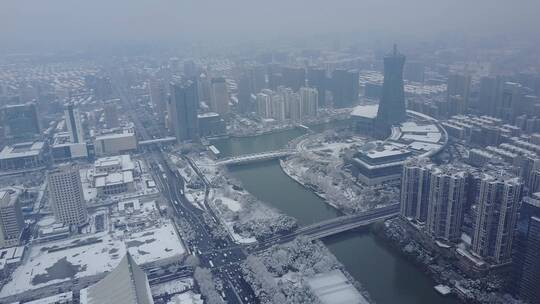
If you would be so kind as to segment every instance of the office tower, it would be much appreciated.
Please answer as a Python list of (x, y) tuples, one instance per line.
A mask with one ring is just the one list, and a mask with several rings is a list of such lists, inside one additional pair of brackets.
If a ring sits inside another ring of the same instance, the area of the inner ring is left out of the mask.
[(84, 131), (82, 125), (82, 121), (78, 109), (75, 109), (74, 105), (71, 103), (66, 106), (64, 113), (64, 117), (68, 132), (72, 143), (80, 143), (84, 142)]
[(502, 80), (499, 76), (495, 77), (488, 76), (480, 78), (479, 104), (478, 107), (484, 115), (497, 116), (497, 109), (500, 101), (502, 85)]
[(209, 106), (210, 106), (211, 98), (211, 82), (209, 78), (208, 78), (206, 74), (201, 74), (200, 77), (196, 78), (198, 91), (199, 102), (203, 102)]
[(309, 68), (307, 74), (308, 82), (308, 86), (311, 87), (316, 88), (318, 93), (318, 107), (322, 107), (326, 106), (326, 89), (327, 83), (326, 70), (321, 68)]
[(523, 268), (519, 282), (519, 295), (521, 299), (531, 304), (540, 304), (540, 217), (534, 216), (530, 218), (524, 251)]
[(283, 85), (283, 75), (280, 73), (274, 72), (276, 73), (269, 73), (268, 76), (268, 87), (273, 90), (276, 90), (278, 87)]
[(384, 77), (382, 91), (376, 121), (377, 125), (381, 128), (388, 129), (392, 125), (403, 122), (406, 118), (405, 102), (403, 82), (403, 71), (405, 60), (405, 56), (397, 52), (397, 45), (394, 45), (393, 53), (384, 57)]
[(225, 78), (221, 77), (211, 79), (210, 102), (210, 107), (211, 111), (215, 112), (223, 116), (229, 112), (229, 95)]
[(332, 77), (332, 87), (333, 103), (335, 108), (343, 108), (352, 106), (358, 99), (359, 89), (359, 73), (356, 71), (345, 70), (341, 69), (333, 70)]
[(65, 164), (67, 165), (62, 165), (48, 173), (48, 186), (50, 206), (55, 216), (57, 221), (69, 225), (81, 225), (87, 222), (87, 212), (83, 195), (80, 174), (77, 166)]
[(238, 108), (241, 113), (246, 113), (252, 111), (252, 101), (251, 99), (253, 87), (252, 80), (247, 73), (241, 73), (238, 83), (238, 96), (237, 94), (238, 102)]
[(452, 167), (436, 167), (431, 172), (430, 181), (429, 200), (427, 214), (427, 223), (426, 227), (428, 232), (432, 237), (449, 242), (455, 242), (460, 238), (461, 234), (462, 213), (465, 202), (465, 188), (467, 176), (466, 172), (458, 170)]
[(306, 74), (305, 70), (304, 68), (296, 67), (285, 67), (282, 69), (283, 81), (283, 85), (287, 87), (289, 87), (295, 92), (297, 92), (301, 87), (305, 86)]
[(34, 137), (40, 134), (40, 126), (37, 114), (36, 104), (32, 103), (25, 103), (27, 104), (9, 105), (4, 106), (0, 110), (0, 124), (2, 124), (4, 131), (4, 136), (7, 138), (21, 139)]
[(19, 244), (19, 240), (24, 227), (24, 222), (19, 199), (19, 192), (17, 192), (5, 189), (0, 191), (0, 248), (15, 246)]
[(421, 62), (417, 61), (409, 61), (405, 67), (404, 70), (404, 79), (414, 82), (423, 83), (424, 81), (425, 68), (425, 64)]
[(492, 175), (485, 174), (481, 179), (476, 210), (476, 218), (474, 226), (472, 245), (472, 251), (479, 256), (487, 260), (496, 264), (508, 263), (511, 259), (513, 237), (517, 219), (517, 214), (521, 197), (522, 183), (520, 179), (516, 177), (505, 176), (501, 173), (497, 173)]
[(197, 113), (199, 102), (197, 88), (196, 84), (192, 81), (189, 80), (182, 83), (176, 83), (171, 85), (171, 97), (169, 100), (170, 118), (172, 130), (178, 141), (181, 142), (187, 140), (196, 140), (198, 137), (198, 124)]
[(317, 116), (318, 106), (318, 94), (317, 89), (313, 88), (306, 87), (302, 87), (299, 91), (301, 103), (301, 116)]
[(104, 119), (106, 124), (108, 128), (115, 128), (119, 126), (119, 122), (117, 106), (114, 102), (111, 102), (104, 106)]
[(464, 113), (468, 110), (469, 106), (469, 102), (471, 81), (471, 76), (469, 75), (458, 74), (454, 73), (449, 75), (447, 81), (447, 101), (454, 96), (459, 96), (462, 98), (464, 111), (459, 114)]
[(498, 113), (500, 118), (507, 122), (513, 122), (519, 116), (527, 113), (526, 96), (530, 90), (517, 83), (511, 82), (507, 82), (503, 84), (503, 86), (499, 106)]
[(99, 282), (91, 286), (80, 291), (80, 304), (154, 304), (147, 276), (141, 268), (136, 263), (131, 255), (128, 251), (116, 268), (109, 273)]
[(405, 164), (404, 163), (401, 181), (401, 209), (400, 213), (403, 217), (414, 220), (421, 223), (425, 223), (427, 218), (428, 205), (429, 201), (430, 180), (431, 170), (432, 166), (427, 159), (413, 159)]
[(164, 123), (166, 114), (167, 96), (167, 90), (165, 84), (161, 80), (155, 79), (151, 79), (149, 85), (149, 90), (150, 100), (157, 116), (157, 121), (160, 123)]

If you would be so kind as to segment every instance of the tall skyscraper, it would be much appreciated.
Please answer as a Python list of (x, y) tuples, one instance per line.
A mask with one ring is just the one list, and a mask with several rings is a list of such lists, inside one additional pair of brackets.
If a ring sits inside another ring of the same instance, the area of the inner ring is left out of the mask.
[(172, 130), (174, 134), (179, 142), (186, 140), (196, 140), (198, 137), (198, 125), (197, 112), (199, 104), (197, 85), (192, 81), (189, 80), (182, 83), (176, 83), (171, 85), (171, 97), (169, 100), (170, 117)]
[(450, 100), (452, 98), (456, 99), (455, 96), (460, 96), (464, 106), (458, 107), (459, 113), (452, 113), (455, 114), (463, 114), (468, 110), (469, 106), (469, 102), (471, 81), (471, 76), (467, 75), (454, 73), (448, 76), (447, 85), (447, 100)]
[(251, 95), (252, 97), (252, 91), (253, 87), (252, 80), (247, 73), (241, 73), (238, 83), (238, 96), (237, 94), (238, 102), (238, 108), (241, 113), (245, 113), (249, 112), (253, 110), (252, 100)]
[(472, 242), (472, 251), (481, 257), (496, 264), (508, 263), (511, 259), (513, 237), (516, 225), (520, 199), (521, 199), (522, 183), (519, 178), (495, 173), (492, 175), (485, 174), (482, 178), (480, 182), (478, 201), (476, 208), (476, 217)]
[(502, 85), (502, 79), (499, 77), (491, 77), (487, 76), (480, 79), (479, 103), (478, 107), (484, 114), (492, 116), (497, 116), (497, 110), (500, 101)]
[(359, 74), (357, 71), (338, 69), (332, 72), (332, 87), (333, 103), (335, 108), (343, 108), (352, 106), (358, 99), (359, 89)]
[(326, 70), (321, 68), (309, 68), (307, 76), (308, 80), (308, 86), (316, 88), (318, 92), (318, 107), (322, 107), (326, 106), (326, 91), (327, 83)]
[(160, 123), (164, 123), (166, 111), (167, 91), (166, 87), (162, 81), (157, 79), (152, 79), (149, 84), (149, 90), (150, 100), (153, 106), (155, 112)]
[(229, 95), (225, 78), (221, 77), (211, 79), (210, 100), (210, 109), (215, 112), (223, 116), (229, 112)]
[(465, 193), (466, 177), (466, 172), (458, 170), (452, 167), (436, 167), (431, 171), (430, 182), (429, 200), (427, 214), (427, 223), (426, 227), (428, 232), (432, 237), (450, 242), (455, 242), (460, 238), (461, 234), (462, 213), (466, 198)]
[(24, 228), (24, 222), (19, 199), (19, 193), (5, 189), (0, 191), (0, 248), (14, 246), (18, 245), (21, 234)]
[(72, 103), (66, 105), (64, 113), (64, 117), (67, 128), (70, 138), (71, 142), (76, 143), (80, 143), (84, 142), (84, 130), (83, 130), (81, 117), (79, 112)]
[(412, 159), (412, 160), (403, 165), (403, 171), (401, 181), (401, 209), (400, 213), (403, 217), (414, 220), (421, 223), (425, 223), (427, 219), (427, 215), (429, 199), (431, 167), (432, 166), (427, 159)]
[(48, 187), (50, 204), (57, 221), (69, 225), (81, 225), (87, 222), (87, 212), (83, 195), (80, 174), (77, 166), (68, 164), (62, 165), (48, 173)]
[(87, 288), (81, 290), (80, 295), (80, 304), (154, 304), (147, 276), (134, 260), (128, 251), (116, 268), (106, 275), (107, 276), (97, 283)]
[(531, 304), (540, 304), (540, 217), (531, 217), (529, 222), (526, 240), (522, 274), (519, 283), (519, 295), (521, 299), (526, 301)]
[(382, 90), (382, 95), (380, 101), (376, 120), (379, 127), (387, 129), (392, 125), (403, 122), (406, 118), (405, 99), (404, 95), (403, 72), (406, 57), (398, 52), (396, 44), (394, 46), (393, 53), (384, 57), (384, 78)]
[(513, 122), (519, 116), (526, 113), (527, 108), (526, 101), (526, 95), (530, 90), (517, 83), (511, 82), (505, 82), (503, 86), (501, 94), (498, 112), (499, 113), (499, 117), (508, 122)]
[(7, 138), (21, 139), (26, 138), (30, 138), (40, 134), (40, 126), (37, 114), (36, 104), (32, 103), (25, 103), (27, 104), (9, 105), (5, 106), (0, 109), (0, 123), (3, 127), (4, 131), (4, 136)]

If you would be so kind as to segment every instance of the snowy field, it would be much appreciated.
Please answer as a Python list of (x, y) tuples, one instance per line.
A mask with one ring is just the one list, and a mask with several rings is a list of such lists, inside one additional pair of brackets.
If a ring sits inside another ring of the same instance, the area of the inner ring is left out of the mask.
[(22, 265), (18, 267), (12, 275), (13, 279), (4, 286), (0, 293), (0, 298), (53, 284), (93, 275), (97, 275), (114, 269), (128, 249), (138, 264), (145, 264), (181, 256), (185, 251), (175, 231), (172, 223), (168, 222), (160, 226), (133, 233), (129, 235), (119, 232), (112, 234), (103, 233), (79, 239), (64, 240), (59, 242), (42, 244), (30, 247), (29, 252)]
[(314, 293), (323, 304), (370, 304), (347, 279), (341, 271), (336, 269), (329, 272), (316, 275), (308, 280), (308, 284)]

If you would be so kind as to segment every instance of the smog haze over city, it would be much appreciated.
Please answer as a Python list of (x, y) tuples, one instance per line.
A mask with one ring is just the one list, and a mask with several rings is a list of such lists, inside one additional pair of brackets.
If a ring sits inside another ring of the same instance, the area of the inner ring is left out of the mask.
[(299, 0), (293, 1), (93, 0), (2, 0), (0, 10), (0, 303), (61, 304), (312, 304), (540, 304), (540, 32), (540, 1), (467, 0)]

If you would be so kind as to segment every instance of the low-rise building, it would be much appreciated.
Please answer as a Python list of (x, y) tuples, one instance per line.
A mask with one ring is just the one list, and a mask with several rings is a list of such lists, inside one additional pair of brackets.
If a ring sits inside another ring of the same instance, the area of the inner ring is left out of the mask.
[(13, 170), (31, 168), (39, 167), (45, 165), (46, 161), (45, 153), (46, 147), (45, 143), (40, 141), (33, 142), (25, 142), (6, 146), (0, 153), (0, 170)]
[(353, 156), (352, 161), (358, 172), (357, 178), (359, 182), (368, 185), (373, 185), (385, 183), (395, 185), (399, 185), (401, 179), (402, 169), (402, 165), (407, 158), (412, 155), (412, 152), (396, 144), (381, 142), (376, 142), (368, 143), (364, 148)]
[(137, 139), (136, 134), (133, 129), (124, 129), (118, 133), (113, 133), (103, 134), (95, 137), (94, 144), (95, 151), (96, 155), (100, 156), (105, 155), (112, 155), (126, 153), (134, 151), (138, 149), (138, 143)]

